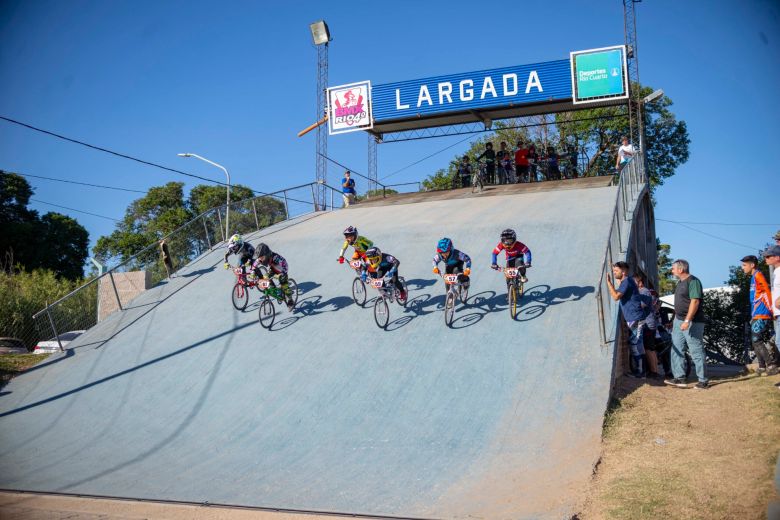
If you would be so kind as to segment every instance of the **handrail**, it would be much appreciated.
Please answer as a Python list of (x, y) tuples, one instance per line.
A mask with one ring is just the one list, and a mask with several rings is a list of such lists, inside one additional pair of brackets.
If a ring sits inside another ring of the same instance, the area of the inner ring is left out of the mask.
[[(34, 314), (32, 319), (36, 319), (41, 315), (70, 297), (74, 294), (81, 291), (97, 281), (104, 278), (115, 272), (120, 268), (135, 260), (140, 256), (158, 247), (159, 242), (170, 238), (186, 227), (212, 213), (226, 207), (226, 205), (222, 205), (210, 209), (196, 216), (153, 243), (143, 248), (117, 265), (107, 270), (101, 275), (91, 279)], [(286, 192), (311, 186), (323, 186), (335, 192), (341, 193), (336, 189), (324, 183), (310, 182), (247, 199), (231, 202), (231, 206), (257, 200), (266, 197), (270, 197), (283, 198)], [(308, 204), (310, 202), (301, 200), (289, 198), (289, 200)], [(285, 220), (289, 220), (288, 214)]]
[(319, 152), (317, 152), (320, 156), (333, 163), (347, 170), (351, 172), (349, 173), (355, 174), (362, 178), (375, 183), (383, 188), (389, 187), (375, 179), (372, 179), (350, 168)]

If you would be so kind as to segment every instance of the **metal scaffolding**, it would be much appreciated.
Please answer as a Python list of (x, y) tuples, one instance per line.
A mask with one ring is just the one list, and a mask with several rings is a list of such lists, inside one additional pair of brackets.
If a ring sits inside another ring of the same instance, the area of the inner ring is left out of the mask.
[[(327, 125), (321, 125), (316, 128), (315, 154), (316, 168), (316, 181), (318, 182), (317, 195), (317, 209), (322, 211), (326, 206), (326, 201), (325, 184), (327, 184), (327, 152), (328, 132)], [(316, 45), (317, 53), (317, 87), (316, 97), (317, 101), (315, 122), (321, 119), (327, 114), (328, 63), (328, 43)]]
[(378, 150), (376, 137), (370, 133), (367, 133), (368, 143), (368, 190), (373, 191), (377, 189), (378, 174), (377, 169), (377, 154)]
[(635, 147), (638, 142), (640, 149), (644, 145), (643, 140), (642, 115), (642, 102), (640, 93), (638, 51), (638, 42), (636, 26), (636, 17), (635, 4), (642, 0), (623, 0), (624, 12), (624, 26), (630, 95), (628, 101), (630, 141)]

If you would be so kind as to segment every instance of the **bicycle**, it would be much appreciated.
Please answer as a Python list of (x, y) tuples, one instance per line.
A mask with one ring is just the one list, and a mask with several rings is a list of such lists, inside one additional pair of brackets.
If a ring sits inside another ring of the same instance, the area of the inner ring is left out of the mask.
[(379, 294), (374, 306), (374, 316), (376, 324), (381, 328), (385, 329), (389, 321), (389, 310), (388, 301), (391, 303), (396, 302), (403, 307), (407, 304), (408, 292), (404, 278), (399, 276), (398, 279), (403, 288), (403, 292), (407, 294), (407, 298), (401, 298), (401, 291), (393, 283), (392, 287), (388, 287), (384, 277), (378, 278), (369, 278), (370, 286), (378, 290)]
[(233, 267), (233, 272), (237, 277), (237, 281), (231, 292), (231, 297), (232, 303), (235, 309), (241, 311), (245, 310), (248, 303), (249, 295), (249, 291), (253, 288), (257, 287), (257, 277), (252, 273), (245, 273), (241, 266)]
[(472, 179), (472, 192), (473, 194), (478, 186), (480, 194), (484, 188), (484, 180), (486, 176), (486, 165), (483, 161), (478, 161), (478, 168), (474, 171)]
[[(503, 272), (505, 276), (509, 281), (507, 300), (511, 319), (516, 319), (518, 307), (517, 303), (524, 294), (524, 285), (519, 274), (519, 267), (504, 267), (506, 268), (496, 267), (495, 270)], [(525, 264), (524, 267), (528, 268), (531, 265)]]
[(465, 306), (468, 298), (468, 287), (466, 287), (459, 281), (460, 275), (458, 274), (440, 274), (447, 287), (447, 290), (445, 298), (444, 311), (445, 324), (450, 327), (454, 319), (455, 309), (455, 302), (456, 296)]
[[(287, 298), (281, 287), (274, 284), (266, 269), (263, 277), (257, 281), (257, 287), (264, 296), (258, 311), (258, 320), (263, 328), (270, 329), (274, 322), (276, 314), (276, 310), (273, 303), (274, 299), (279, 305), (285, 304)], [(298, 287), (296, 281), (292, 278), (288, 278), (288, 288), (293, 301), (293, 306), (297, 304), (298, 296)]]
[(350, 267), (355, 270), (356, 274), (352, 284), (352, 294), (354, 302), (361, 307), (365, 305), (367, 294), (366, 287), (360, 276), (364, 265), (363, 261), (360, 258), (349, 262)]

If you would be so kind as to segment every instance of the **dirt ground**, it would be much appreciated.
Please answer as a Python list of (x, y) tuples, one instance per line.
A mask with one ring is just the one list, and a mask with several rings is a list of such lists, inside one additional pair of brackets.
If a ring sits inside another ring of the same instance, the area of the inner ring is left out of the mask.
[(606, 416), (602, 459), (596, 470), (585, 507), (577, 517), (582, 520), (603, 519), (764, 519), (770, 502), (780, 500), (774, 485), (774, 473), (780, 447), (780, 376), (760, 377), (752, 373), (747, 375), (713, 380), (709, 390), (681, 389), (664, 385), (662, 381), (649, 380), (643, 384), (634, 380), (623, 381), (620, 391), (623, 396)]

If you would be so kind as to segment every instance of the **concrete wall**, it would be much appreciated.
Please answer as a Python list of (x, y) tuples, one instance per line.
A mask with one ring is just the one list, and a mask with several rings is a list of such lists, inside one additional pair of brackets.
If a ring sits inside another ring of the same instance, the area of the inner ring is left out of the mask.
[[(116, 296), (117, 292), (121, 301), (122, 305), (126, 305), (139, 295), (151, 287), (151, 273), (147, 271), (134, 271), (126, 272), (114, 273), (110, 276), (105, 276), (100, 280), (99, 291), (99, 306), (98, 321), (102, 321), (107, 316), (120, 309)], [(112, 275), (116, 288), (116, 294), (112, 286), (111, 277)]]

